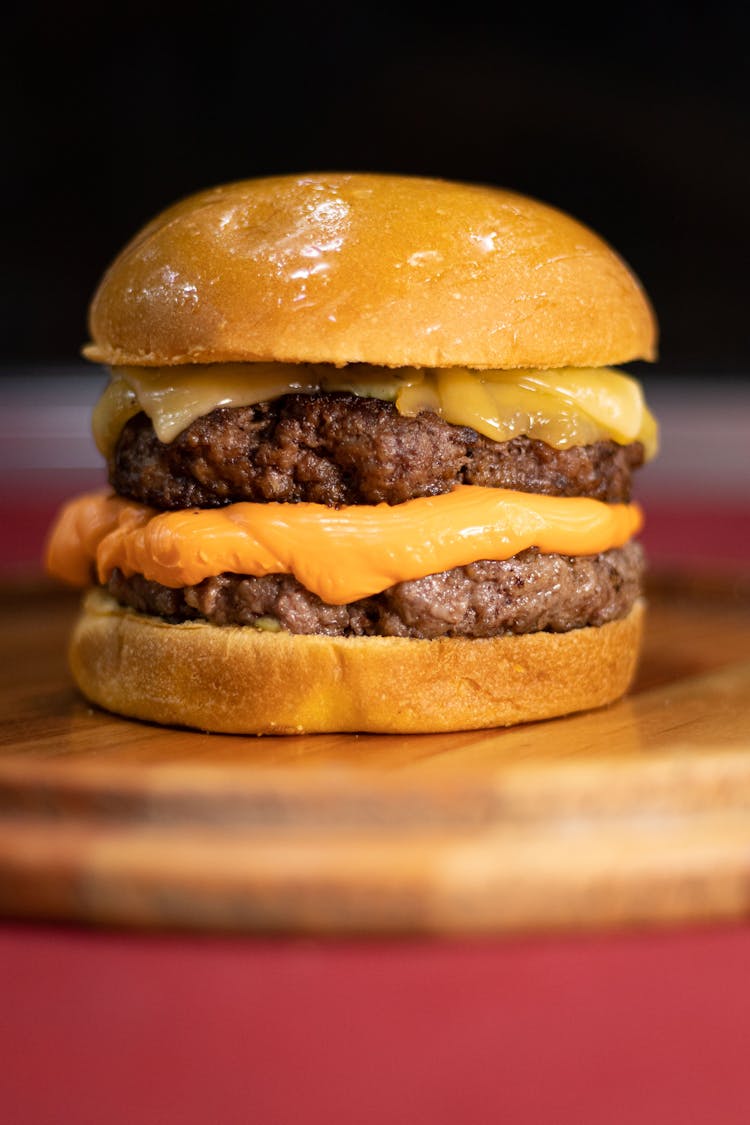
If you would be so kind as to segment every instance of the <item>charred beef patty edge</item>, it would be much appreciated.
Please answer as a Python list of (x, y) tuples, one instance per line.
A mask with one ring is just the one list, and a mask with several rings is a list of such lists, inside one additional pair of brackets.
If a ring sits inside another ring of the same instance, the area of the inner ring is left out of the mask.
[(505, 561), (483, 561), (397, 584), (381, 594), (341, 606), (331, 606), (306, 589), (292, 575), (244, 576), (225, 573), (189, 587), (171, 589), (137, 575), (127, 578), (116, 569), (110, 577), (107, 589), (120, 604), (173, 623), (204, 620), (218, 626), (237, 625), (277, 629), (299, 634), (398, 636), (411, 638), (464, 637), (476, 638), (544, 631), (563, 632), (588, 626), (599, 626), (627, 615), (640, 593), (643, 558), (640, 545), (636, 542), (592, 556), (567, 556), (527, 550)]
[(450, 424), (428, 411), (411, 418), (400, 415), (393, 403), (339, 392), (313, 395), (296, 394), (247, 407), (219, 408), (195, 421), (168, 445), (159, 441), (147, 416), (142, 413), (129, 420), (121, 433), (110, 466), (110, 482), (118, 494), (160, 509), (222, 506), (234, 502), (312, 502), (335, 506), (350, 504), (401, 503), (409, 499), (448, 492), (458, 484), (471, 484), (559, 496), (585, 496), (607, 502), (628, 502), (632, 472), (643, 463), (643, 446), (637, 442), (622, 446), (611, 440), (561, 450), (525, 436), (498, 443), (467, 427)]

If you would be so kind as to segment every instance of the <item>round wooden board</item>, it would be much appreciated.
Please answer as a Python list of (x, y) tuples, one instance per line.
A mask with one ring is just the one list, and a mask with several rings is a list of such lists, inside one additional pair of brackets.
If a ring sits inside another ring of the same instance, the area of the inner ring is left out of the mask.
[(46, 586), (3, 590), (0, 758), (0, 913), (12, 917), (62, 919), (105, 924), (254, 932), (480, 934), (703, 921), (740, 917), (750, 912), (750, 600), (746, 581), (695, 584), (663, 580), (651, 591), (646, 647), (636, 685), (629, 698), (600, 711), (509, 729), (422, 736), (308, 736), (255, 739), (165, 729), (117, 718), (89, 708), (72, 687), (63, 661), (67, 636), (77, 599)]

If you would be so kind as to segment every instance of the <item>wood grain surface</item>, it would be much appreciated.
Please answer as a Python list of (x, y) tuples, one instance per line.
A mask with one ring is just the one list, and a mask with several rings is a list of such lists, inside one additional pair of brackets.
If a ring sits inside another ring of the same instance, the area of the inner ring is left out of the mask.
[(693, 582), (663, 577), (650, 592), (647, 644), (631, 696), (604, 710), (509, 729), (416, 736), (334, 735), (253, 738), (209, 735), (130, 722), (92, 709), (74, 692), (63, 655), (78, 599), (46, 585), (0, 589), (3, 670), (0, 699), (0, 913), (12, 917), (75, 920), (108, 925), (323, 934), (413, 933), (472, 934), (663, 924), (742, 917), (750, 912), (750, 592), (746, 579)]

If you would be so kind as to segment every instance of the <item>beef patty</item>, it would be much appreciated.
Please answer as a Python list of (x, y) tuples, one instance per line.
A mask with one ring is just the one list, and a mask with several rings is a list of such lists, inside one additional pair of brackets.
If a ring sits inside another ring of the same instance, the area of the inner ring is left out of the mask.
[(341, 393), (290, 395), (249, 407), (220, 408), (192, 423), (170, 444), (160, 443), (146, 414), (135, 415), (124, 427), (110, 465), (110, 483), (119, 494), (161, 509), (222, 506), (237, 501), (315, 502), (333, 506), (362, 503), (401, 503), (411, 498), (445, 493), (459, 483), (499, 487), (558, 496), (586, 496), (608, 502), (629, 501), (631, 472), (643, 463), (643, 446), (638, 442), (625, 446), (609, 441), (561, 450), (523, 436), (499, 443), (467, 427), (449, 424), (428, 411), (413, 417), (401, 416), (393, 403)]
[(627, 614), (638, 596), (643, 563), (640, 545), (632, 541), (625, 546), (593, 556), (570, 557), (527, 550), (505, 561), (482, 561), (418, 579), (399, 583), (380, 594), (341, 606), (328, 605), (289, 575), (254, 577), (224, 574), (184, 588), (171, 589), (137, 575), (127, 578), (115, 569), (107, 586), (117, 601), (142, 613), (160, 616), (171, 622), (202, 619), (217, 625), (257, 625), (302, 634), (397, 636), (415, 638), (458, 637), (486, 637), (542, 631), (560, 632), (591, 625), (598, 626)]

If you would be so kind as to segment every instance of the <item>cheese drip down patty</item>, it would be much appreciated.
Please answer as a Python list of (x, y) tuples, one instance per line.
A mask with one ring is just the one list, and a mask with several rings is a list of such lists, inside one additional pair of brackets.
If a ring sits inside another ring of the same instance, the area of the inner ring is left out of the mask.
[(177, 589), (226, 572), (255, 575), (293, 574), (303, 586), (330, 604), (343, 604), (380, 592), (401, 581), (418, 578), (485, 559), (507, 559), (528, 548), (564, 555), (595, 554), (624, 545), (639, 529), (643, 518), (637, 505), (606, 504), (586, 498), (566, 499), (463, 485), (448, 494), (408, 501), (400, 505), (356, 506), (338, 509), (312, 504), (234, 504), (220, 509), (161, 512), (107, 494), (93, 493), (76, 498), (63, 509), (50, 542), (47, 565), (53, 574), (75, 585), (87, 585), (93, 563), (100, 583), (106, 581), (115, 568)]
[(428, 410), (451, 424), (467, 426), (500, 443), (522, 434), (561, 449), (610, 439), (622, 444), (640, 441), (649, 460), (657, 451), (657, 429), (637, 380), (611, 368), (506, 371), (459, 368), (381, 368), (359, 363), (338, 368), (321, 364), (239, 363), (181, 366), (174, 368), (114, 368), (109, 384), (95, 410), (93, 424), (95, 440), (101, 452), (109, 458), (126, 421), (141, 411), (147, 414), (160, 441), (169, 443), (192, 422), (220, 407), (246, 406), (291, 394), (341, 391), (394, 403), (399, 413), (410, 418)]

